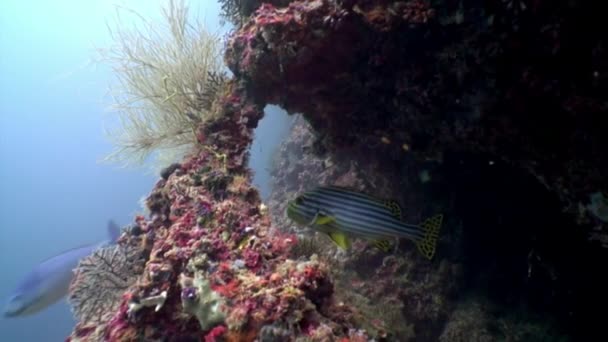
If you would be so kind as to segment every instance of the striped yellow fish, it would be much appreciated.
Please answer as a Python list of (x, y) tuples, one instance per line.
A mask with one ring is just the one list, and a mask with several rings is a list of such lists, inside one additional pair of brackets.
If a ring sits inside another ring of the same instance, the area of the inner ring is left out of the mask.
[(325, 233), (340, 247), (344, 249), (350, 248), (349, 236), (366, 239), (379, 248), (386, 251), (390, 248), (389, 238), (406, 238), (415, 242), (420, 252), (429, 259), (433, 259), (440, 227), (443, 219), (441, 214), (430, 217), (419, 224), (409, 224), (401, 221), (401, 211), (399, 205), (393, 201), (386, 201), (372, 197), (362, 193), (335, 186), (323, 186), (299, 195), (296, 199), (288, 202), (287, 211), (287, 216), (297, 223), (310, 226), (315, 230)]

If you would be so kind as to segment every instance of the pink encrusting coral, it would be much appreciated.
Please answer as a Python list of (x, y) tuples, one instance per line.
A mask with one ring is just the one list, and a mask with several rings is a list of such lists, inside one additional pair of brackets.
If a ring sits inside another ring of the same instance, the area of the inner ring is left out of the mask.
[[(146, 263), (134, 283), (123, 293), (115, 312), (106, 313), (105, 320), (92, 322), (80, 321), (67, 341), (116, 341), (157, 340), (252, 341), (266, 325), (279, 325), (293, 338), (299, 335), (314, 335), (319, 327), (331, 327), (327, 336), (348, 336), (351, 326), (344, 322), (333, 322), (319, 312), (331, 311), (333, 288), (327, 266), (315, 259), (295, 261), (289, 259), (289, 250), (297, 241), (293, 235), (282, 233), (274, 228), (255, 191), (248, 182), (248, 171), (244, 163), (253, 128), (262, 113), (256, 106), (236, 102), (246, 99), (241, 88), (231, 84), (222, 118), (201, 129), (205, 137), (203, 151), (185, 161), (163, 180), (157, 183), (146, 203), (150, 212), (149, 219), (138, 215), (133, 226), (125, 231), (118, 245), (136, 247)], [(226, 191), (232, 182), (239, 182), (231, 191)]]

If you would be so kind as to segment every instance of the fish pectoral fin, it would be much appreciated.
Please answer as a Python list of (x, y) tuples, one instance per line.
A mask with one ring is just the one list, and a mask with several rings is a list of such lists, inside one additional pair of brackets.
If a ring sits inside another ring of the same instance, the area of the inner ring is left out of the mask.
[(392, 247), (392, 243), (388, 240), (384, 239), (377, 239), (379, 240), (374, 240), (370, 242), (371, 245), (380, 250), (384, 252), (386, 252), (390, 251)]
[(345, 250), (346, 250), (350, 249), (351, 243), (349, 239), (345, 234), (337, 232), (329, 232), (331, 233), (327, 233), (330, 238), (336, 245)]
[(420, 224), (420, 227), (423, 229), (424, 233), (422, 240), (418, 241), (417, 245), (418, 249), (423, 255), (429, 259), (432, 259), (435, 253), (436, 245), (438, 239), (439, 233), (443, 218), (443, 214), (438, 214), (427, 219)]
[(325, 225), (335, 222), (335, 218), (329, 214), (320, 212), (315, 216), (315, 220), (313, 222), (314, 224), (319, 225)]
[(317, 220), (319, 216), (319, 213), (317, 212), (310, 222), (306, 225), (309, 226), (310, 226), (314, 224)]

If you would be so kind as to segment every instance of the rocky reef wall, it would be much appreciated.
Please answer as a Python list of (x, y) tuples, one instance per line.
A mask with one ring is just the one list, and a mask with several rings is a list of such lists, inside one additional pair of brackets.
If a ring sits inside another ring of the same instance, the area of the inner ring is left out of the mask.
[[(230, 40), (226, 55), (227, 64), (237, 77), (248, 80), (257, 101), (278, 104), (290, 112), (303, 114), (328, 147), (361, 150), (384, 142), (394, 148), (392, 159), (405, 159), (406, 154), (421, 159), (440, 159), (450, 150), (485, 153), (529, 172), (559, 197), (565, 210), (577, 215), (590, 204), (591, 196), (606, 189), (606, 165), (602, 150), (606, 142), (605, 98), (606, 80), (604, 22), (591, 5), (577, 2), (468, 1), (326, 1), (292, 1), (288, 6), (277, 8), (269, 4), (262, 5), (253, 16)], [(603, 216), (593, 209), (592, 216)]]
[[(440, 209), (449, 216), (440, 247), (444, 272), (433, 292), (442, 314), (431, 319), (405, 305), (401, 313), (410, 318), (417, 340), (455, 339), (458, 333), (440, 331), (465, 326), (447, 320), (464, 318), (463, 310), (486, 314), (486, 326), (501, 327), (488, 337), (521, 340), (591, 336), (602, 331), (595, 315), (586, 315), (586, 307), (600, 308), (608, 302), (600, 289), (608, 283), (596, 268), (606, 261), (605, 192), (606, 159), (601, 151), (606, 141), (606, 79), (604, 22), (590, 3), (575, 2), (515, 1), (293, 1), (287, 6), (263, 5), (229, 42), (226, 60), (234, 74), (250, 83), (256, 101), (278, 104), (292, 113), (301, 113), (307, 124), (295, 129), (278, 160), (275, 193), (271, 202), (276, 217), (284, 213), (285, 201), (304, 189), (320, 184), (346, 185), (385, 198), (398, 199), (412, 222)], [(385, 288), (404, 292), (420, 284), (403, 282)], [(424, 296), (402, 295), (400, 304), (415, 297), (420, 304), (428, 293)], [(430, 277), (439, 273), (441, 266), (435, 263), (428, 272)], [(356, 270), (358, 265), (349, 264), (347, 269)], [(409, 262), (420, 263), (403, 255)]]

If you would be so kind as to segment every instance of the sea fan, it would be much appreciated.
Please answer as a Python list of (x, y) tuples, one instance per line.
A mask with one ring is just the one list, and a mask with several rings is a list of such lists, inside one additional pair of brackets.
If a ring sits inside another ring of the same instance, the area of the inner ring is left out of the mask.
[(135, 281), (137, 273), (138, 257), (137, 249), (127, 246), (113, 245), (97, 249), (89, 256), (81, 260), (78, 266), (74, 271), (75, 275), (70, 287), (68, 299), (75, 317), (81, 322), (94, 323), (103, 322), (105, 313), (112, 312), (119, 306), (123, 292)]

